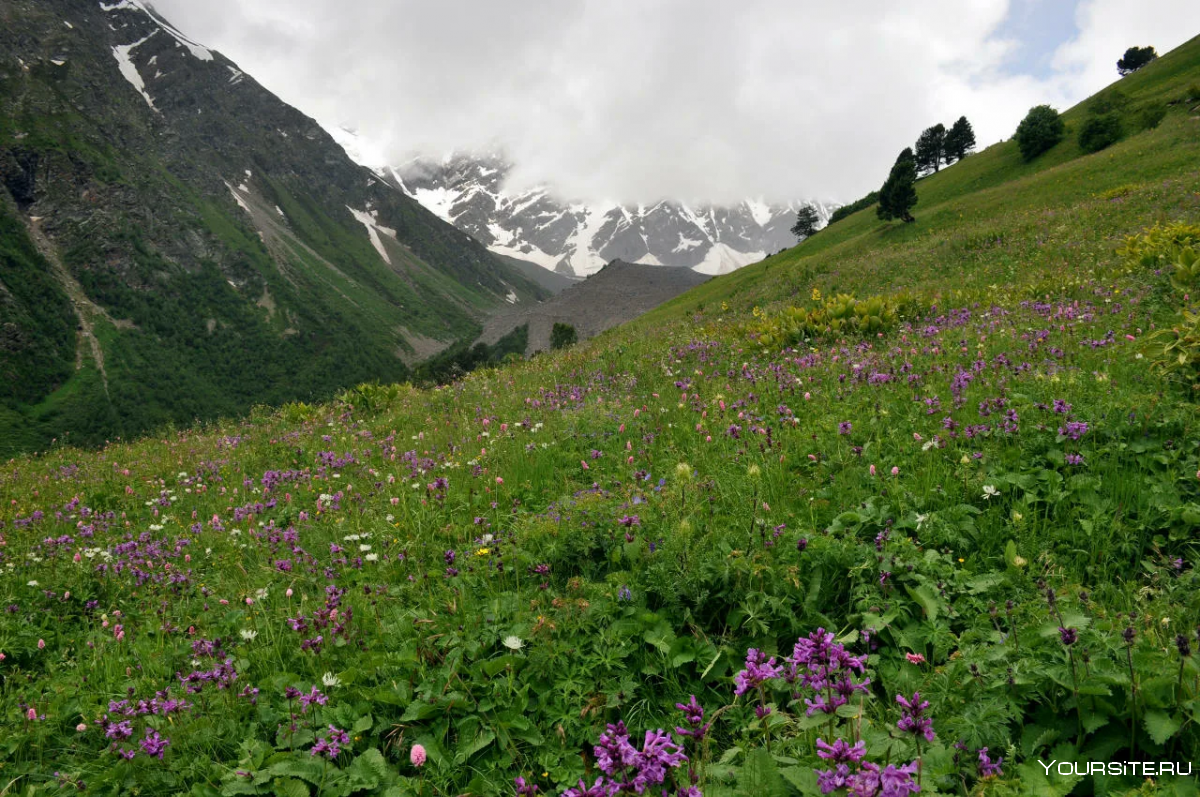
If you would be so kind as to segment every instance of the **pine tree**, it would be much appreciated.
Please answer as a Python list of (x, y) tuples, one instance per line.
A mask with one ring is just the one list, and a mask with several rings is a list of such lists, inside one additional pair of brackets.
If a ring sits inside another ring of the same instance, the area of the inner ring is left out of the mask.
[(962, 116), (954, 124), (946, 135), (944, 147), (945, 151), (945, 160), (948, 165), (953, 162), (965, 158), (967, 154), (975, 148), (976, 141), (973, 129), (966, 117)]
[(800, 239), (808, 238), (817, 232), (819, 221), (819, 216), (815, 208), (811, 205), (806, 204), (799, 209), (796, 221), (790, 231)]
[(918, 199), (915, 187), (917, 172), (916, 162), (911, 148), (907, 148), (901, 152), (888, 177), (879, 192), (879, 204), (877, 210), (877, 217), (883, 220), (900, 219), (906, 222), (912, 222), (916, 219), (911, 214), (911, 210), (916, 204)]
[(1158, 57), (1154, 46), (1140, 47), (1135, 46), (1127, 49), (1123, 56), (1117, 63), (1118, 72), (1121, 76), (1125, 76), (1138, 70)]
[(922, 131), (916, 143), (915, 160), (917, 168), (923, 172), (938, 172), (944, 155), (946, 132), (945, 126), (939, 123)]

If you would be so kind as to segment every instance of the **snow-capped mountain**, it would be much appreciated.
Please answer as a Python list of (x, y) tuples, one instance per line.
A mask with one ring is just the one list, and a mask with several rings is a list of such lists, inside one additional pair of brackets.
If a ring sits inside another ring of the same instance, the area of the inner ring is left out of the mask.
[[(652, 205), (625, 205), (614, 202), (591, 204), (563, 202), (546, 187), (511, 193), (504, 185), (512, 166), (500, 155), (455, 154), (440, 160), (420, 158), (392, 168), (369, 164), (383, 179), (399, 188), (440, 217), (471, 235), (496, 253), (536, 263), (558, 273), (580, 277), (594, 273), (613, 260), (664, 266), (686, 267), (710, 275), (730, 272), (798, 242), (790, 231), (800, 205), (814, 204), (823, 224), (838, 204), (803, 200), (776, 206), (752, 198), (732, 206), (693, 205), (665, 200)], [(352, 158), (364, 157), (364, 143), (350, 131), (330, 131)]]

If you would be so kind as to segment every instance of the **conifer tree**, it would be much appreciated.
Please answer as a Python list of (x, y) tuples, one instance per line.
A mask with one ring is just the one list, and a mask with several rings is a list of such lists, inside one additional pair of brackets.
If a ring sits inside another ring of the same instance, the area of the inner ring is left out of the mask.
[(915, 160), (918, 170), (922, 172), (938, 172), (944, 156), (946, 130), (943, 124), (939, 123), (924, 130), (916, 142), (915, 155)]
[(900, 219), (906, 222), (912, 222), (916, 219), (910, 214), (918, 199), (915, 187), (917, 172), (916, 162), (911, 148), (907, 148), (901, 152), (888, 177), (879, 192), (879, 203), (876, 215), (883, 220)]
[(962, 159), (976, 147), (976, 141), (972, 126), (964, 115), (958, 119), (947, 133), (944, 146), (946, 163), (949, 164)]
[(812, 205), (806, 204), (801, 207), (798, 212), (796, 221), (790, 231), (799, 238), (802, 239), (809, 237), (817, 232), (817, 226), (820, 220), (817, 211)]

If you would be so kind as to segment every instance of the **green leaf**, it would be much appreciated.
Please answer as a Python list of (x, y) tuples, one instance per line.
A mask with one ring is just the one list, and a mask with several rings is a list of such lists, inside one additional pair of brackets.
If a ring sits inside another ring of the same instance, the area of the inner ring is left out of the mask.
[(484, 729), (477, 735), (472, 738), (464, 738), (460, 743), (455, 759), (456, 764), (462, 764), (469, 760), (471, 756), (490, 745), (496, 738), (495, 733), (489, 729)]
[(1156, 744), (1162, 745), (1179, 731), (1183, 724), (1166, 712), (1158, 709), (1146, 711), (1144, 718), (1144, 724), (1148, 733)]
[(684, 664), (695, 661), (696, 655), (693, 642), (690, 637), (679, 637), (672, 643), (669, 654), (671, 662), (671, 666), (677, 668)]
[(743, 794), (752, 794), (756, 797), (789, 797), (789, 790), (786, 782), (780, 774), (777, 765), (765, 748), (759, 748), (748, 755), (745, 763), (738, 774), (738, 787)]
[(933, 621), (937, 617), (940, 604), (938, 599), (926, 585), (921, 585), (915, 588), (906, 585), (906, 590), (911, 598), (921, 606), (928, 620)]
[(310, 797), (309, 787), (301, 781), (293, 778), (277, 778), (273, 785), (275, 797)]
[(388, 775), (388, 765), (378, 748), (371, 747), (356, 757), (346, 770), (346, 775), (357, 788), (375, 789)]
[(643, 635), (644, 640), (664, 654), (670, 653), (672, 645), (676, 638), (674, 633), (670, 626), (666, 621), (662, 621), (653, 628), (646, 631)]
[(419, 700), (410, 703), (401, 718), (400, 722), (408, 722), (425, 720), (442, 713), (438, 706), (434, 705)]
[(780, 775), (803, 795), (819, 795), (820, 791), (817, 782), (816, 774), (813, 768), (809, 767), (792, 766), (780, 770)]
[(352, 735), (355, 734), (361, 734), (370, 730), (373, 725), (373, 719), (371, 715), (367, 714), (357, 719), (353, 724), (351, 730)]
[(297, 754), (288, 759), (271, 765), (265, 772), (271, 777), (286, 777), (299, 778), (315, 784), (320, 784), (323, 773), (323, 766), (321, 762), (304, 753), (304, 758)]

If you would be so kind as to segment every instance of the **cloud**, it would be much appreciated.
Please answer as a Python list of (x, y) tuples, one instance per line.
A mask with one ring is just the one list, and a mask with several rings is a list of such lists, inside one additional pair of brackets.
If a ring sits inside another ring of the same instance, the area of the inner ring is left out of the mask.
[(1163, 53), (1200, 29), (1200, 5), (1191, 0), (1081, 0), (1076, 12), (1077, 34), (1054, 51), (1049, 71), (1025, 75), (1010, 61), (1021, 45), (1000, 33), (1011, 10), (1008, 0), (929, 0), (907, 4), (876, 0), (847, 3), (754, 0), (525, 0), (505, 4), (484, 0), (156, 0), (157, 8), (186, 32), (223, 52), (279, 96), (328, 126), (351, 125), (392, 163), (422, 153), (503, 148), (518, 166), (513, 179), (521, 183), (549, 182), (567, 197), (647, 202), (664, 197), (726, 201), (757, 195), (779, 200), (800, 197), (853, 199), (881, 183), (896, 154), (930, 124), (968, 115), (982, 147), (1010, 135), (1028, 107), (1045, 102), (1065, 108), (1116, 78), (1115, 61), (1132, 44), (1153, 44)]

